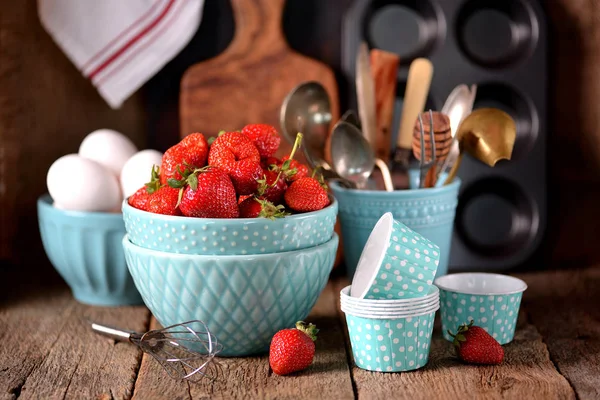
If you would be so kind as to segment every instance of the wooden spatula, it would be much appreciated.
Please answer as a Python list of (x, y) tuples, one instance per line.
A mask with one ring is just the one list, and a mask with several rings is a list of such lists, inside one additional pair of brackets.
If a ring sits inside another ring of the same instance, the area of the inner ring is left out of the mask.
[(391, 133), (396, 95), (398, 65), (400, 60), (397, 54), (373, 48), (370, 52), (370, 58), (371, 72), (374, 80), (375, 88), (375, 92), (377, 139), (374, 149), (377, 157), (386, 161), (390, 156), (391, 148)]
[[(290, 49), (283, 35), (281, 21), (285, 0), (231, 0), (236, 28), (233, 41), (223, 53), (212, 59), (191, 66), (185, 73), (181, 83), (180, 108), (181, 137), (198, 130), (208, 136), (214, 136), (221, 130), (237, 130), (249, 123), (267, 123), (279, 128), (279, 109), (287, 93), (300, 83), (311, 80), (320, 82), (326, 89), (331, 98), (332, 112), (332, 121), (339, 119), (339, 104), (337, 86), (334, 74), (330, 68), (320, 62), (307, 58)], [(283, 139), (277, 156), (288, 154), (292, 146)]]

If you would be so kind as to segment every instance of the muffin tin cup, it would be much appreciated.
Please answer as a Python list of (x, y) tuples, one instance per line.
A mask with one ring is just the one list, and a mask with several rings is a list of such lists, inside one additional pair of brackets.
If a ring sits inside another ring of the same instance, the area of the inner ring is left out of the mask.
[(442, 330), (444, 338), (449, 341), (453, 340), (448, 331), (455, 333), (459, 325), (466, 324), (473, 320), (474, 324), (483, 328), (502, 345), (509, 343), (513, 340), (523, 291), (527, 288), (525, 282), (517, 278), (504, 275), (487, 273), (457, 273), (438, 278), (435, 283), (440, 289), (440, 299)]
[(425, 366), (428, 361), (435, 311), (422, 314), (403, 317), (377, 318), (367, 317), (346, 312), (346, 319), (354, 361), (358, 367), (366, 370), (380, 372), (401, 372), (415, 370)]
[(351, 296), (359, 298), (374, 299), (406, 299), (422, 297), (427, 294), (435, 276), (439, 264), (440, 254), (439, 247), (421, 235), (394, 219), (391, 212), (386, 212), (375, 225), (366, 243), (358, 263), (356, 272), (352, 283)]

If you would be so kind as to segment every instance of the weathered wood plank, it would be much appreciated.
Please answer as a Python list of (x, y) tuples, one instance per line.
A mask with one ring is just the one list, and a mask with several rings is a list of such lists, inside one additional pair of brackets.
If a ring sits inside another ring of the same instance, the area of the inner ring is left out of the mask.
[[(455, 358), (452, 345), (443, 339), (438, 325), (435, 329), (431, 347), (429, 363), (420, 370), (403, 373), (379, 373), (371, 372), (352, 366), (352, 375), (359, 399), (389, 399), (392, 393), (394, 398), (421, 399), (485, 398), (508, 398), (531, 399), (575, 398), (574, 393), (565, 378), (556, 371), (549, 357), (547, 349), (535, 327), (527, 323), (523, 315), (519, 319), (518, 329), (513, 342), (505, 347), (505, 362), (498, 366), (477, 366), (464, 364)], [(338, 290), (349, 283), (343, 280), (335, 283)], [(341, 321), (345, 321), (344, 314), (340, 312)], [(349, 347), (349, 341), (346, 330), (346, 339)]]
[(526, 274), (519, 276), (526, 281), (529, 287), (524, 296), (523, 303), (531, 321), (540, 331), (549, 349), (551, 358), (560, 372), (568, 379), (580, 399), (600, 399), (600, 309), (598, 305), (598, 296), (600, 292), (600, 267), (590, 269), (549, 272), (541, 274)]
[(136, 347), (127, 343), (118, 343), (96, 335), (90, 330), (85, 318), (130, 329), (145, 330), (148, 322), (149, 312), (145, 307), (127, 307), (111, 308), (86, 306), (76, 302), (67, 287), (63, 284), (57, 288), (47, 288), (47, 294), (41, 295), (34, 292), (20, 292), (18, 297), (9, 298), (0, 311), (0, 371), (1, 399), (95, 399), (130, 399), (141, 355)]
[(158, 364), (145, 355), (135, 387), (134, 399), (192, 399), (209, 398), (213, 399), (294, 398), (315, 398), (348, 399), (354, 396), (348, 367), (342, 329), (336, 315), (334, 294), (330, 283), (322, 294), (307, 321), (314, 323), (321, 329), (316, 345), (316, 353), (313, 365), (305, 371), (288, 376), (281, 377), (274, 374), (269, 369), (268, 356), (239, 358), (219, 358), (220, 362), (226, 371), (218, 382), (203, 381), (198, 384), (174, 381), (163, 372)]

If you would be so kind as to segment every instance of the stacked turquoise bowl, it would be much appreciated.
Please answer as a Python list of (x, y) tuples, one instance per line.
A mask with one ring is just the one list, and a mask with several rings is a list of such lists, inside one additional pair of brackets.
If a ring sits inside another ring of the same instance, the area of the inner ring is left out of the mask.
[(223, 346), (222, 356), (245, 356), (267, 352), (272, 336), (281, 329), (293, 326), (295, 322), (306, 318), (326, 284), (334, 262), (339, 240), (334, 231), (338, 205), (334, 199), (329, 206), (319, 211), (294, 215), (274, 220), (261, 218), (245, 219), (211, 219), (158, 215), (135, 209), (124, 202), (123, 211), (127, 235), (123, 240), (126, 260), (133, 279), (145, 303), (160, 323), (165, 326), (196, 319), (203, 321)]

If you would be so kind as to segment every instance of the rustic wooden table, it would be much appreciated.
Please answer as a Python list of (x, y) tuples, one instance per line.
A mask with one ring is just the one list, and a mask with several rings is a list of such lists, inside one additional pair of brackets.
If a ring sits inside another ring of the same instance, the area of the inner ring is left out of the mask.
[(518, 275), (530, 285), (525, 294), (515, 340), (505, 347), (506, 357), (501, 366), (473, 366), (462, 364), (453, 357), (452, 346), (442, 339), (438, 327), (433, 341), (429, 364), (420, 370), (406, 373), (375, 373), (362, 370), (353, 365), (343, 317), (337, 304), (339, 289), (347, 283), (341, 278), (333, 279), (327, 286), (308, 320), (321, 328), (314, 364), (306, 371), (285, 378), (271, 374), (267, 356), (222, 360), (231, 369), (221, 382), (192, 384), (171, 380), (151, 357), (142, 354), (135, 346), (98, 337), (88, 329), (83, 317), (140, 331), (158, 326), (147, 309), (142, 307), (102, 308), (82, 305), (74, 301), (67, 287), (58, 278), (33, 281), (31, 276), (2, 275), (0, 298), (0, 399), (122, 399), (281, 398), (381, 399), (400, 398), (417, 399), (492, 398), (539, 399), (569, 398), (600, 399), (600, 309), (597, 298), (600, 294), (600, 267), (583, 270), (535, 273)]

